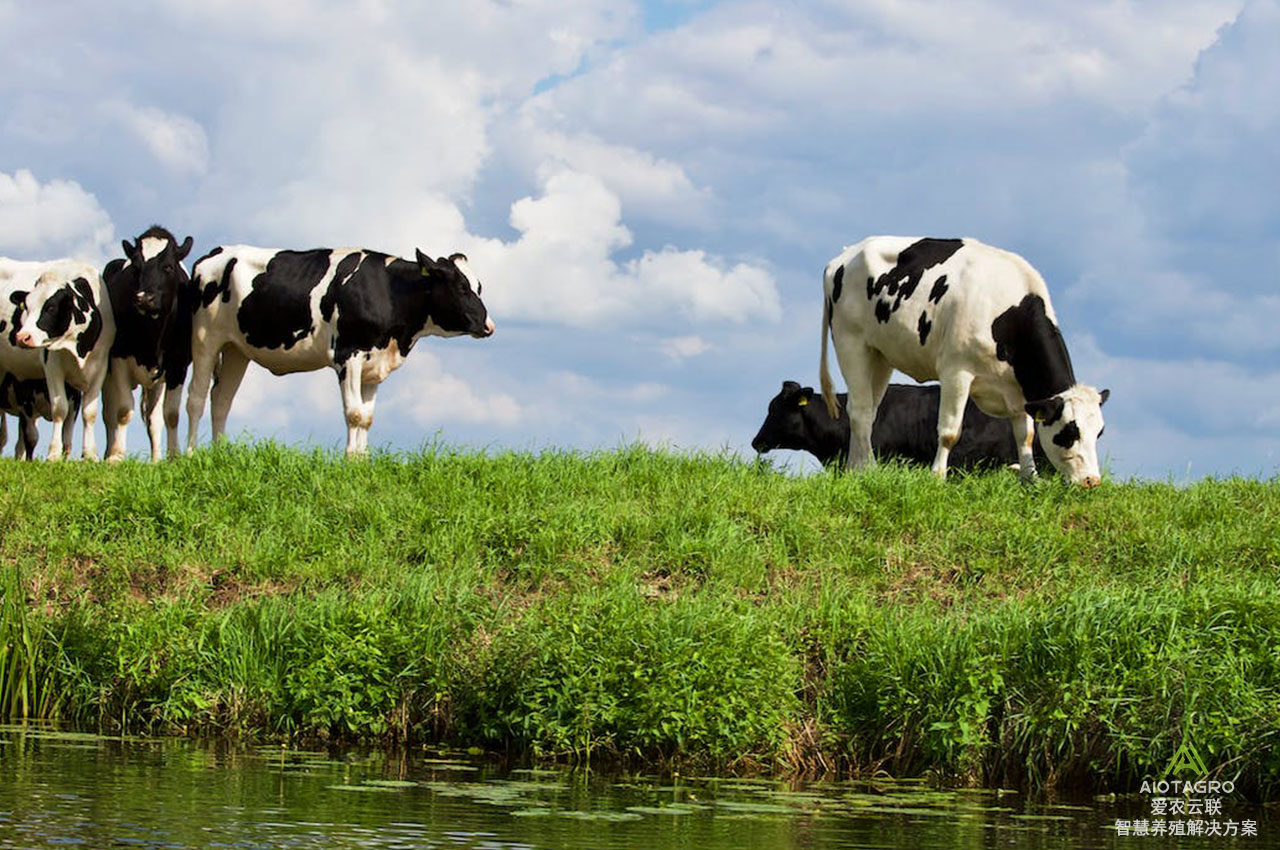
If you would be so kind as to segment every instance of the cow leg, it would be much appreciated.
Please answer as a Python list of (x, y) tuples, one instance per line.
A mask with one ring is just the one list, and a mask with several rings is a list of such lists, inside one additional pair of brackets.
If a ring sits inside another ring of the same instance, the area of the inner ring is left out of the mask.
[[(64, 459), (70, 459), (75, 424), (80, 414), (81, 404), (80, 400), (72, 399), (68, 394), (68, 410), (62, 426), (62, 433), (64, 449)], [(34, 422), (33, 423), (33, 433), (35, 433)], [(34, 441), (31, 445), (34, 450)]]
[(249, 361), (248, 357), (237, 348), (227, 347), (222, 351), (221, 360), (211, 394), (212, 439), (215, 443), (224, 437), (231, 404), (245, 374)]
[[(2, 452), (8, 441), (8, 435), (7, 416), (2, 412), (0, 412), (0, 452)], [(21, 434), (19, 434), (15, 443), (15, 460), (19, 454), (17, 454), (21, 447), (22, 439)]]
[[(193, 352), (191, 368), (191, 376), (187, 399), (188, 431), (186, 450), (188, 454), (193, 453), (197, 445), (199, 424), (204, 412), (205, 405), (209, 395), (214, 369), (219, 353), (217, 349), (198, 349)], [(175, 427), (177, 418), (175, 415), (174, 419)], [(172, 404), (177, 405), (176, 399)]]
[(876, 463), (871, 443), (871, 433), (879, 403), (883, 397), (892, 369), (880, 353), (860, 344), (844, 347), (836, 345), (837, 358), (848, 389), (847, 410), (850, 422), (850, 444), (846, 464), (848, 468), (855, 468)]
[(143, 417), (146, 422), (151, 451), (150, 460), (154, 463), (158, 462), (163, 458), (163, 454), (161, 441), (164, 428), (164, 412), (160, 403), (164, 385), (160, 383), (155, 383), (148, 387), (143, 388), (140, 399), (140, 406)]
[[(35, 417), (19, 414), (19, 427), (15, 452), (15, 458), (21, 457), (26, 460), (32, 460), (39, 441), (38, 425)], [(69, 434), (64, 434), (64, 441), (69, 441)]]
[(364, 382), (361, 387), (363, 415), (362, 425), (360, 433), (358, 451), (362, 453), (367, 453), (369, 431), (373, 422), (376, 399), (379, 384)]
[(932, 467), (932, 473), (941, 479), (946, 479), (948, 455), (958, 441), (963, 421), (963, 417), (974, 375), (968, 372), (960, 371), (942, 375), (937, 429), (938, 439), (938, 447)]
[(344, 414), (347, 424), (347, 435), (346, 454), (348, 458), (364, 453), (361, 439), (362, 431), (367, 431), (365, 412), (365, 400), (362, 385), (364, 354), (354, 354), (339, 367), (339, 381)]
[(1019, 456), (1019, 472), (1020, 478), (1025, 484), (1037, 479), (1037, 472), (1033, 452), (1033, 443), (1035, 439), (1034, 423), (1030, 416), (1024, 414), (1011, 417), (1012, 430)]
[(81, 399), (82, 445), (82, 459), (94, 461), (99, 459), (95, 430), (101, 404), (102, 391), (107, 369), (105, 358), (92, 373), (86, 375), (87, 381)]
[(164, 390), (163, 407), (163, 418), (166, 432), (167, 456), (173, 458), (179, 455), (178, 430), (183, 385), (180, 383), (175, 386), (166, 385)]
[(129, 380), (123, 367), (109, 370), (103, 386), (102, 403), (102, 414), (105, 426), (108, 462), (118, 462), (126, 456), (127, 425), (132, 417), (132, 390), (128, 384)]
[(51, 438), (46, 458), (46, 462), (57, 462), (62, 460), (66, 451), (70, 450), (70, 440), (66, 438), (66, 444), (64, 448), (64, 432), (63, 425), (67, 418), (69, 404), (66, 392), (65, 377), (58, 357), (50, 357), (46, 362), (46, 383), (49, 397), (52, 426)]

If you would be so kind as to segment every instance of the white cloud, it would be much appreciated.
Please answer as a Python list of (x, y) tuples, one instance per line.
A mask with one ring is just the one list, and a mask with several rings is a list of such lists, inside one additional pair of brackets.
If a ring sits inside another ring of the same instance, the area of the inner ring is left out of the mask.
[(507, 428), (520, 424), (525, 414), (521, 404), (510, 394), (502, 392), (483, 394), (475, 389), (471, 383), (446, 372), (440, 358), (432, 352), (421, 350), (432, 342), (425, 339), (417, 345), (402, 368), (388, 380), (385, 406), (394, 407), (398, 415), (407, 413), (414, 423), (425, 426), (444, 423), (487, 424)]
[(1274, 93), (1280, 86), (1280, 55), (1273, 49), (1280, 36), (1280, 2), (1254, 0), (1197, 60), (1194, 77), (1163, 101), (1139, 139), (1123, 151), (1123, 164), (1097, 198), (1099, 210), (1080, 280), (1068, 295), (1093, 320), (1095, 331), (1116, 336), (1115, 348), (1125, 353), (1143, 350), (1185, 356), (1188, 349), (1208, 359), (1274, 364), (1280, 349), (1280, 239), (1280, 154), (1272, 141), (1280, 132), (1280, 110)]
[(673, 223), (703, 227), (709, 225), (713, 198), (709, 189), (695, 186), (682, 166), (675, 162), (625, 144), (611, 144), (589, 133), (570, 134), (540, 125), (536, 112), (523, 111), (521, 119), (522, 131), (517, 135), (518, 144), (506, 146), (503, 153), (515, 161), (522, 162), (527, 173), (544, 178), (564, 170), (595, 176), (618, 197), (628, 212)]
[(685, 322), (743, 321), (756, 318), (776, 320), (779, 314), (778, 296), (770, 273), (742, 262), (731, 266), (699, 250), (681, 251), (669, 246), (622, 263), (614, 259), (614, 253), (632, 243), (632, 233), (621, 223), (621, 201), (598, 178), (566, 170), (545, 178), (541, 197), (525, 197), (511, 206), (511, 224), (521, 234), (517, 241), (479, 240), (467, 251), (486, 272), (486, 300), (497, 315), (577, 325), (633, 324), (676, 315)]
[(152, 107), (139, 106), (121, 101), (107, 103), (104, 108), (137, 138), (163, 166), (177, 173), (197, 175), (204, 173), (209, 166), (209, 148), (204, 129), (191, 118)]
[(706, 352), (712, 348), (711, 344), (699, 336), (670, 337), (662, 340), (660, 346), (662, 353), (670, 359), (677, 362), (697, 356)]
[(112, 221), (97, 199), (74, 181), (55, 179), (43, 184), (29, 171), (21, 169), (10, 175), (0, 171), (0, 254), (23, 259), (47, 259), (62, 256), (73, 256), (96, 262), (111, 254), (114, 235)]

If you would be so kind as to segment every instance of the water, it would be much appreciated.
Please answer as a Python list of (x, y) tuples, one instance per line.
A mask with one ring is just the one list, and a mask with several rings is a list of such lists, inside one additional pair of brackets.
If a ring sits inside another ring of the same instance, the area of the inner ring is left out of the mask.
[(306, 752), (275, 747), (249, 750), (202, 746), (183, 741), (113, 738), (0, 725), (0, 848), (101, 847), (178, 848), (623, 848), (730, 850), (797, 848), (1011, 848), (1280, 846), (1280, 823), (1268, 819), (1269, 811), (1229, 797), (1222, 801), (1221, 822), (1255, 820), (1258, 838), (1121, 837), (1115, 833), (1116, 820), (1152, 819), (1147, 798), (1035, 803), (1013, 792), (936, 790), (917, 782), (793, 782), (740, 778), (603, 776), (585, 771), (507, 770), (459, 754), (423, 752), (407, 754)]

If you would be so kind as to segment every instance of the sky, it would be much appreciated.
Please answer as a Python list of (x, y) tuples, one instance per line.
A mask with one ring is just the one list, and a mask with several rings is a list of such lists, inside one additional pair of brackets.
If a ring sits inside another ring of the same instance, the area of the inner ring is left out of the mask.
[[(194, 258), (223, 243), (285, 248), (356, 245), (402, 255), (467, 253), (498, 331), (489, 340), (425, 338), (380, 390), (370, 446), (410, 451), (432, 441), (485, 450), (608, 449), (636, 441), (682, 450), (750, 452), (749, 443), (783, 380), (817, 386), (822, 268), (846, 246), (872, 234), (972, 237), (1022, 254), (1044, 275), (1080, 381), (1111, 390), (1101, 459), (1113, 476), (1185, 481), (1209, 475), (1275, 476), (1280, 465), (1280, 143), (1280, 0), (794, 0), (784, 4), (746, 0), (438, 0), (434, 2), (299, 0), (135, 0), (120, 4), (0, 2), (0, 255), (29, 260), (71, 255), (103, 264), (153, 222), (195, 239)], [(252, 366), (230, 414), (232, 434), (340, 450), (346, 433), (333, 372), (276, 377)], [(135, 416), (128, 445), (141, 453), (145, 428)], [(805, 470), (804, 457), (784, 452), (783, 462)]]

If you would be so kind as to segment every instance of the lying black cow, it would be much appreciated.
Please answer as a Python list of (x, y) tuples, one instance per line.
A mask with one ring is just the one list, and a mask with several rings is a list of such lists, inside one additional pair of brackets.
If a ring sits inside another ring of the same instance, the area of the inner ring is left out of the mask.
[[(752, 448), (761, 453), (780, 448), (808, 451), (826, 466), (836, 462), (844, 464), (850, 442), (850, 424), (845, 408), (846, 394), (839, 394), (839, 419), (832, 420), (821, 399), (811, 387), (802, 387), (794, 381), (785, 381), (780, 392), (770, 402), (767, 417), (752, 442)], [(888, 386), (874, 421), (870, 442), (878, 459), (887, 460), (896, 458), (923, 465), (931, 465), (937, 450), (937, 422), (940, 394), (938, 385), (918, 386), (893, 384)], [(1018, 454), (1009, 421), (988, 416), (971, 401), (966, 406), (959, 440), (950, 453), (949, 466), (967, 469), (1018, 464)], [(1037, 464), (1047, 461), (1037, 441), (1034, 450)]]

